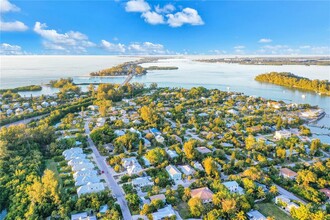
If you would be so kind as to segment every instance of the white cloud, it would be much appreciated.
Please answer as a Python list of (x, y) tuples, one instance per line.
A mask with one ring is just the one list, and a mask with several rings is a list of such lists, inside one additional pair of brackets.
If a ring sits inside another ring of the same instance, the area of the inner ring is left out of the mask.
[(300, 50), (296, 48), (292, 48), (287, 45), (266, 45), (257, 50), (258, 55), (259, 54), (277, 55), (295, 55), (300, 53)]
[(126, 3), (125, 10), (128, 12), (146, 12), (150, 10), (150, 7), (148, 3), (143, 0), (131, 0)]
[(172, 4), (168, 4), (163, 7), (158, 6), (160, 5), (155, 6), (155, 11), (160, 14), (162, 13), (166, 13), (165, 14), (173, 12), (175, 9), (175, 8)]
[(271, 39), (267, 38), (263, 38), (258, 41), (260, 43), (270, 43), (273, 41)]
[[(19, 21), (5, 21), (1, 16), (0, 19), (0, 31), (6, 31), (10, 32), (17, 31), (26, 31), (28, 28), (23, 22)], [(16, 12), (20, 11), (20, 8), (19, 8), (15, 5), (11, 3), (7, 0), (0, 0), (0, 11), (1, 15), (11, 12)]]
[(221, 55), (221, 54), (225, 54), (228, 53), (224, 50), (220, 50), (217, 49), (213, 50), (208, 51), (212, 54)]
[(46, 29), (48, 25), (37, 22), (36, 22), (34, 27), (34, 31), (42, 37), (44, 41), (43, 45), (45, 49), (63, 51), (65, 51), (69, 53), (85, 53), (87, 48), (96, 46), (93, 42), (89, 41), (87, 36), (79, 32), (74, 31), (70, 31), (63, 34), (59, 33), (55, 30), (51, 29)]
[(153, 25), (159, 24), (163, 24), (164, 23), (164, 19), (163, 15), (159, 14), (155, 12), (148, 11), (144, 13), (141, 16), (144, 18), (145, 22), (146, 22)]
[(15, 12), (20, 11), (20, 8), (19, 8), (15, 5), (11, 3), (7, 0), (1, 0), (0, 7), (0, 12), (2, 13), (11, 12)]
[(330, 47), (328, 46), (315, 46), (310, 48), (310, 52), (311, 54), (322, 55), (330, 55)]
[(102, 40), (101, 43), (101, 47), (106, 50), (110, 52), (117, 53), (125, 53), (126, 49), (126, 46), (123, 44), (117, 43), (119, 44), (114, 44), (109, 42), (105, 40)]
[(238, 45), (234, 47), (234, 49), (239, 50), (245, 49), (245, 46), (243, 45)]
[(191, 8), (185, 8), (180, 12), (178, 12), (174, 14), (169, 14), (165, 15), (168, 17), (168, 24), (172, 27), (179, 27), (185, 24), (196, 25), (203, 25), (204, 23), (202, 19), (196, 10)]
[(0, 20), (0, 27), (1, 31), (6, 31), (10, 32), (17, 31), (25, 31), (29, 28), (22, 22), (18, 21), (11, 22), (7, 22)]
[(129, 52), (135, 54), (164, 54), (168, 53), (168, 50), (167, 52), (162, 44), (156, 44), (149, 42), (145, 42), (143, 43), (131, 43), (128, 47)]
[(21, 55), (25, 53), (23, 52), (21, 47), (17, 45), (11, 45), (7, 43), (2, 43), (0, 46), (0, 54), (5, 55)]

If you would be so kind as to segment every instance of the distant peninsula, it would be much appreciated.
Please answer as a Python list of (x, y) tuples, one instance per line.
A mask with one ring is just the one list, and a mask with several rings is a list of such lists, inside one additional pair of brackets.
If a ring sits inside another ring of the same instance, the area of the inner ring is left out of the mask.
[(330, 95), (330, 82), (327, 80), (316, 80), (318, 79), (313, 80), (295, 75), (291, 73), (285, 72), (271, 72), (269, 73), (261, 74), (255, 77), (256, 81), (268, 83), (294, 88), (302, 89), (316, 92), (323, 95)]
[(42, 89), (43, 88), (39, 85), (28, 85), (30, 86), (15, 87), (17, 88), (9, 89), (2, 89), (0, 90), (0, 94), (5, 93), (10, 91), (11, 92), (15, 93), (19, 92), (34, 91), (41, 91)]
[(144, 69), (151, 70), (176, 70), (180, 68), (173, 66), (151, 66)]
[(209, 63), (230, 63), (246, 65), (304, 65), (308, 66), (312, 65), (329, 66), (330, 64), (330, 58), (328, 57), (275, 57), (236, 57), (232, 58), (223, 58), (203, 59), (199, 59), (194, 61)]

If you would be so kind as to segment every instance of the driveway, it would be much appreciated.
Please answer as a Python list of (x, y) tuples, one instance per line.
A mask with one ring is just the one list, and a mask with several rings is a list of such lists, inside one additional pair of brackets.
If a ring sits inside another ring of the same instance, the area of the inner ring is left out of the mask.
[(297, 196), (290, 192), (280, 186), (276, 184), (274, 184), (277, 188), (279, 193), (288, 197), (289, 199), (298, 201), (306, 205), (307, 203), (303, 200), (297, 197)]

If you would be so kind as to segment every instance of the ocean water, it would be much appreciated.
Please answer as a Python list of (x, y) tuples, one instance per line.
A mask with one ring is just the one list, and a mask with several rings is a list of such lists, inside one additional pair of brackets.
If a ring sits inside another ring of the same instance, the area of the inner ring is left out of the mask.
[[(188, 56), (161, 60), (156, 63), (146, 63), (142, 66), (147, 67), (152, 65), (165, 66), (178, 66), (179, 70), (165, 70), (149, 71), (147, 75), (134, 77), (131, 82), (136, 82), (148, 84), (155, 82), (160, 86), (165, 87), (177, 87), (190, 88), (196, 86), (203, 86), (207, 88), (215, 88), (226, 91), (231, 91), (242, 92), (248, 95), (260, 96), (268, 99), (279, 100), (296, 103), (307, 103), (312, 105), (316, 105), (324, 109), (328, 115), (318, 122), (318, 124), (330, 126), (330, 96), (321, 96), (313, 92), (308, 92), (301, 90), (294, 90), (287, 88), (270, 84), (260, 83), (254, 80), (255, 76), (262, 73), (274, 71), (281, 72), (291, 72), (294, 74), (312, 79), (330, 80), (330, 66), (314, 66), (292, 65), (277, 66), (263, 65), (248, 65), (217, 63), (204, 63), (193, 61), (202, 57)], [(57, 79), (61, 77), (73, 77), (74, 82), (81, 83), (99, 82), (110, 83), (120, 83), (124, 81), (125, 77), (89, 77), (88, 73), (113, 66), (124, 62), (138, 59), (137, 57), (103, 56), (10, 56), (1, 58), (1, 73), (0, 88), (10, 88), (25, 85), (46, 83), (53, 79)], [(20, 94), (28, 96), (53, 93), (58, 90), (45, 87), (41, 92), (26, 92)], [(324, 142), (330, 143), (330, 137), (325, 135), (317, 136)], [(324, 134), (330, 132), (329, 130), (312, 128), (313, 131)]]

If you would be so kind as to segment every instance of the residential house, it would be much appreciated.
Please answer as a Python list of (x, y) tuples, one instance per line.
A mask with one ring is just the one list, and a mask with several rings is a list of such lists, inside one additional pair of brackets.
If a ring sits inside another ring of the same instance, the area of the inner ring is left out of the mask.
[(85, 185), (89, 183), (98, 183), (100, 182), (100, 178), (96, 175), (92, 175), (90, 176), (80, 176), (76, 178), (75, 186), (80, 186)]
[(86, 212), (81, 212), (83, 213), (72, 214), (71, 216), (71, 220), (97, 220), (96, 216), (88, 216), (88, 213)]
[(281, 131), (276, 131), (274, 137), (274, 139), (279, 140), (283, 138), (287, 139), (287, 138), (291, 137), (291, 132), (286, 130), (279, 130)]
[(167, 150), (166, 152), (169, 156), (172, 160), (173, 159), (179, 156), (176, 152), (177, 151), (171, 150)]
[(171, 179), (173, 179), (175, 181), (181, 180), (182, 176), (182, 174), (175, 166), (171, 165), (170, 165), (166, 167), (166, 171), (167, 171)]
[(320, 192), (324, 193), (328, 199), (329, 201), (330, 199), (330, 189), (324, 188), (319, 190), (321, 191)]
[(243, 188), (240, 187), (236, 181), (227, 181), (229, 182), (224, 182), (223, 184), (230, 192), (235, 193), (243, 194), (244, 191)]
[(97, 175), (97, 171), (95, 170), (85, 169), (81, 169), (83, 170), (80, 170), (74, 173), (73, 176), (76, 181), (78, 181), (76, 180), (80, 177), (89, 176), (95, 176)]
[(200, 165), (202, 164), (197, 161), (194, 161), (194, 165), (193, 165), (195, 169), (202, 171), (204, 171), (204, 169), (202, 165)]
[(153, 220), (161, 220), (167, 217), (176, 216), (176, 214), (174, 210), (171, 205), (169, 205), (165, 207), (161, 209), (160, 209), (156, 212), (152, 213), (152, 216)]
[(181, 165), (182, 166), (179, 166), (180, 169), (185, 175), (190, 176), (188, 175), (193, 175), (196, 171), (188, 165)]
[(197, 147), (196, 149), (199, 153), (204, 154), (212, 153), (213, 152), (209, 149), (205, 147)]
[(132, 182), (133, 186), (137, 187), (152, 186), (155, 184), (152, 182), (150, 177), (139, 177), (132, 180)]
[(155, 138), (157, 142), (162, 143), (163, 143), (165, 139), (163, 139), (165, 138), (160, 135), (157, 135)]
[(252, 210), (248, 212), (247, 215), (249, 220), (266, 220), (267, 218), (258, 211), (256, 210)]
[(142, 171), (143, 169), (139, 163), (136, 163), (132, 165), (126, 167), (127, 171), (127, 173), (131, 176), (132, 174), (136, 174)]
[(86, 163), (84, 163), (74, 164), (72, 167), (72, 171), (76, 172), (83, 169), (92, 169), (94, 168), (94, 164), (93, 164), (90, 162)]
[(158, 194), (156, 195), (150, 196), (149, 198), (151, 202), (155, 200), (160, 200), (164, 202), (165, 203), (166, 202), (166, 198), (164, 194)]
[(194, 198), (199, 198), (203, 203), (207, 203), (212, 202), (213, 192), (207, 187), (202, 187), (204, 188), (200, 188), (192, 190), (191, 191), (191, 197)]
[(287, 168), (281, 168), (279, 174), (279, 175), (285, 177), (283, 178), (295, 179), (297, 175), (297, 173)]

